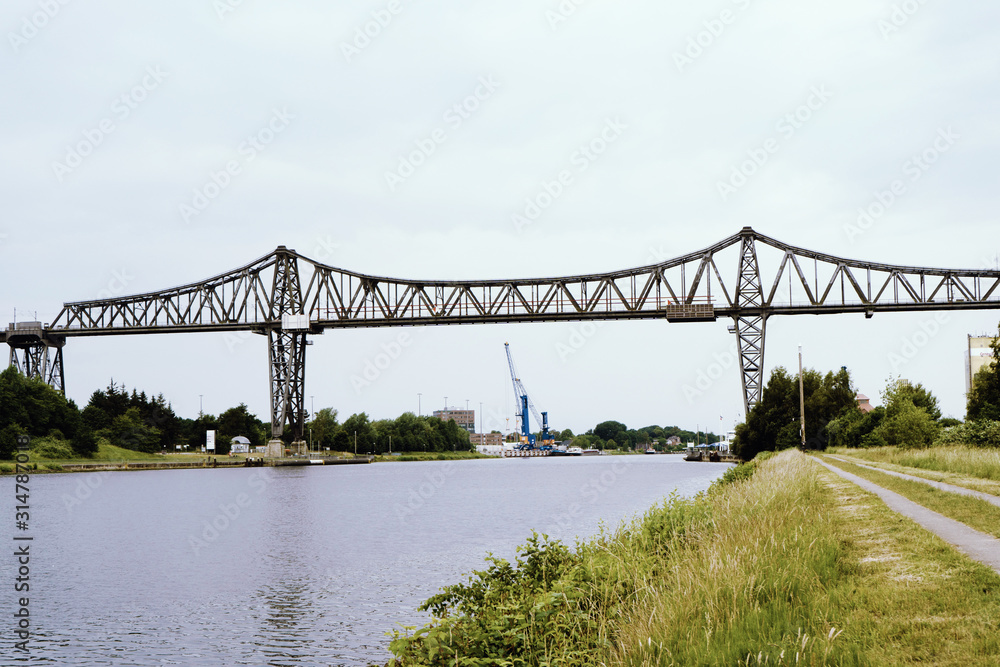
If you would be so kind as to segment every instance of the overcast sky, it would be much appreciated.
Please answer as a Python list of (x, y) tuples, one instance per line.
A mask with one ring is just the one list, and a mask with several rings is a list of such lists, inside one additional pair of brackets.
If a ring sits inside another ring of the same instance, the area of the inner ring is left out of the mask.
[[(649, 264), (705, 247), (747, 226), (794, 245), (847, 257), (923, 266), (979, 268), (996, 266), (1000, 63), (1000, 5), (982, 2), (727, 0), (694, 3), (507, 0), (503, 3), (386, 1), (341, 3), (184, 0), (162, 3), (7, 0), (0, 11), (4, 40), (0, 64), (3, 215), (0, 219), (0, 310), (6, 318), (53, 320), (64, 302), (158, 290), (216, 275), (285, 245), (330, 264), (370, 274), (429, 279), (538, 277), (598, 272)], [(554, 427), (582, 431), (608, 418), (636, 427), (654, 423), (729, 429), (743, 415), (739, 373), (728, 323), (684, 324), (611, 322), (594, 329), (564, 323), (328, 331), (308, 348), (306, 404), (382, 418), (421, 408), (485, 406), (485, 428), (505, 429), (514, 409), (503, 344), (509, 341), (523, 381)], [(796, 366), (796, 345), (803, 343), (806, 365), (824, 371), (848, 366), (860, 390), (876, 399), (890, 374), (924, 383), (939, 397), (945, 414), (964, 417), (966, 334), (995, 331), (1000, 314), (986, 311), (947, 314), (773, 318), (769, 323), (765, 367)], [(65, 350), (67, 394), (82, 405), (110, 380), (165, 395), (181, 416), (218, 412), (241, 402), (268, 420), (267, 341), (259, 336), (181, 334), (70, 340)], [(403, 334), (401, 353), (368, 384), (360, 383), (366, 366)], [(525, 210), (563, 170), (571, 176), (560, 195), (541, 212)], [(859, 223), (859, 209), (870, 208), (896, 180), (903, 186), (881, 215)], [(746, 179), (732, 173), (753, 155), (761, 165)], [(580, 151), (602, 135), (601, 154)]]

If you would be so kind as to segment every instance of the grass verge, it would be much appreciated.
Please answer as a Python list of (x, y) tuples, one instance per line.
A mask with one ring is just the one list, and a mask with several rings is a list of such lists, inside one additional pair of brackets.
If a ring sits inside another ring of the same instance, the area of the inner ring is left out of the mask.
[(561, 665), (584, 664), (633, 665), (905, 665), (909, 664), (994, 665), (1000, 660), (1000, 575), (970, 560), (852, 484), (845, 482), (795, 450), (736, 472), (698, 499), (672, 498), (633, 523), (570, 548), (535, 537), (524, 546), (516, 564), (490, 558), (490, 569), (472, 574), (467, 583), (447, 588), (424, 605), (435, 617), (428, 626), (397, 633), (390, 647), (402, 665)]
[(839, 449), (837, 450), (830, 450), (826, 453), (846, 458), (856, 462), (886, 470), (902, 473), (932, 481), (941, 482), (989, 494), (1000, 496), (1000, 481), (989, 480), (953, 472), (944, 472), (905, 466), (864, 457), (858, 454), (865, 450)]
[(826, 453), (841, 454), (872, 462), (892, 464), (904, 467), (943, 473), (950, 473), (1000, 483), (1000, 449), (972, 447), (960, 445), (953, 446), (940, 446), (923, 449), (904, 449), (896, 447), (884, 447), (865, 449), (853, 449), (839, 448), (831, 449)]
[(409, 452), (395, 456), (389, 455), (378, 455), (375, 460), (381, 462), (443, 461), (476, 459), (491, 458), (496, 458), (474, 452), (467, 451), (463, 452)]
[(829, 457), (822, 457), (826, 462), (897, 493), (918, 504), (987, 534), (1000, 538), (1000, 508), (992, 504), (980, 499), (940, 490), (920, 482), (901, 479), (893, 476)]

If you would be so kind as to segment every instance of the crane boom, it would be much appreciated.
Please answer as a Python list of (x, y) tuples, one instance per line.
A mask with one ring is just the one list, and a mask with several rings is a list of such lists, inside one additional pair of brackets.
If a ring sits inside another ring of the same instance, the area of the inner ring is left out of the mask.
[(538, 412), (533, 403), (517, 372), (508, 343), (504, 343), (517, 405), (516, 415), (520, 420), (520, 427), (522, 444), (529, 444), (533, 447), (535, 442), (535, 438), (530, 429), (530, 420), (528, 414), (528, 409), (542, 427), (543, 433), (543, 440), (549, 440), (547, 414)]

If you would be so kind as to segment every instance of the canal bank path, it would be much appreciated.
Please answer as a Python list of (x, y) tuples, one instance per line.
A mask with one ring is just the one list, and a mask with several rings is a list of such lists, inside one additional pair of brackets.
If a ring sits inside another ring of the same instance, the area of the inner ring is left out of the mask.
[(994, 505), (1000, 508), (1000, 496), (993, 495), (973, 490), (958, 486), (911, 475), (863, 464), (857, 461), (845, 459), (837, 456), (828, 456), (832, 459), (892, 476), (902, 479), (922, 483), (943, 491), (976, 498)]
[[(928, 509), (894, 492), (877, 485), (863, 478), (838, 468), (815, 457), (817, 462), (841, 477), (876, 495), (892, 510), (909, 518), (955, 547), (973, 559), (990, 567), (1000, 575), (1000, 539), (975, 530), (964, 524)], [(944, 486), (952, 487), (948, 490), (960, 488), (933, 482), (925, 479), (902, 475), (914, 480), (940, 487)], [(977, 497), (988, 494), (982, 494), (965, 489), (961, 489), (962, 493), (973, 494)], [(878, 468), (878, 472), (888, 472)]]

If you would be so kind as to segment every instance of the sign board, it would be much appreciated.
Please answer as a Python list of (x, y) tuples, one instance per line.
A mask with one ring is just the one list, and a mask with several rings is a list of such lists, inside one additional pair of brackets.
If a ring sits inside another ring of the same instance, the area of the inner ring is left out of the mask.
[(308, 315), (304, 314), (282, 314), (282, 329), (289, 331), (303, 331), (311, 329)]
[(212, 430), (206, 430), (206, 449), (209, 451), (215, 451), (215, 441), (216, 431)]
[(19, 435), (16, 437), (17, 449), (23, 451), (28, 450), (30, 445), (30, 436), (24, 435)]

